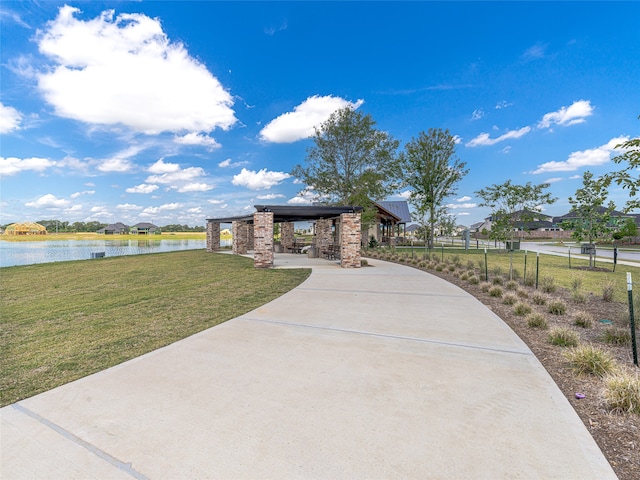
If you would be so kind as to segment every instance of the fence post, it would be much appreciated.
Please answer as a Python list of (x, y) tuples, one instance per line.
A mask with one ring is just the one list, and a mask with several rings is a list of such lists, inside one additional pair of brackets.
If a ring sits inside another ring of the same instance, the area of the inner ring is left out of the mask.
[(636, 339), (635, 324), (633, 303), (632, 280), (631, 272), (627, 272), (627, 276), (628, 298), (629, 302), (630, 322), (631, 336), (632, 344), (633, 360), (635, 365), (638, 366), (637, 344)]
[(571, 269), (571, 246), (569, 246), (568, 249), (569, 266), (569, 269)]
[(526, 277), (527, 259), (527, 250), (525, 250), (524, 255), (524, 270), (523, 277), (526, 283)]
[(538, 288), (539, 270), (539, 251), (537, 251), (536, 254), (536, 279), (535, 286), (536, 290)]
[(484, 249), (485, 265), (485, 281), (488, 281), (488, 269), (487, 252), (487, 248)]

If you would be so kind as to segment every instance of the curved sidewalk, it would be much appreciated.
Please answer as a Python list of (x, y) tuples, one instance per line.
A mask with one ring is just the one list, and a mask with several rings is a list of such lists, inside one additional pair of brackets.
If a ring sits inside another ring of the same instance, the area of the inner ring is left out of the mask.
[[(565, 397), (529, 349), (495, 314), (462, 290), (434, 276), (409, 267), (371, 260), (372, 267), (346, 271), (329, 262), (314, 266), (309, 280), (276, 300), (242, 316), (134, 360), (1, 409), (1, 479), (85, 479), (89, 478), (216, 479), (409, 479), (616, 478), (614, 472)], [(280, 266), (294, 266), (305, 260), (298, 255)]]

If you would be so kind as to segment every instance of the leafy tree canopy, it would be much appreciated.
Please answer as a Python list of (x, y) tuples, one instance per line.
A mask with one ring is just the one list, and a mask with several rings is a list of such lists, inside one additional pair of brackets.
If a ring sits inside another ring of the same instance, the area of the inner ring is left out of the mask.
[(346, 107), (335, 112), (317, 129), (313, 138), (314, 145), (307, 150), (305, 166), (296, 165), (291, 174), (307, 185), (317, 196), (318, 202), (330, 205), (359, 205), (370, 211), (373, 202), (381, 200), (397, 190), (396, 171), (396, 153), (399, 143), (387, 133), (376, 129), (374, 121), (370, 114), (365, 115), (350, 107)]

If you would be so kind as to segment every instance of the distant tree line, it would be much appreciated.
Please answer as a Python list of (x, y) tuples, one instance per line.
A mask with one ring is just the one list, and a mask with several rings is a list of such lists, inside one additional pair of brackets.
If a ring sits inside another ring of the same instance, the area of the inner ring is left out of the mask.
[[(100, 229), (109, 225), (109, 224), (96, 221), (84, 222), (71, 222), (52, 219), (54, 220), (40, 220), (35, 222), (45, 227), (49, 233), (79, 233), (96, 232)], [(187, 225), (172, 224), (160, 227), (163, 232), (204, 232), (206, 227), (202, 226), (190, 227)], [(17, 222), (11, 222), (1, 226), (5, 229), (7, 226)]]

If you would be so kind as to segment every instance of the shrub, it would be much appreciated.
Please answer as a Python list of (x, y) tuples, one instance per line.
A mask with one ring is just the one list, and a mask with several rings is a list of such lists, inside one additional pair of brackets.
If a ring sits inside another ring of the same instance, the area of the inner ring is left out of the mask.
[(491, 280), (492, 284), (497, 285), (503, 285), (504, 283), (504, 279), (501, 275), (499, 276), (494, 276)]
[(519, 284), (517, 281), (513, 280), (510, 280), (506, 282), (505, 287), (508, 290), (512, 290), (514, 291), (518, 289), (519, 288)]
[(514, 305), (518, 300), (517, 296), (513, 293), (510, 292), (505, 294), (502, 298), (503, 298), (503, 303), (507, 305)]
[(487, 282), (482, 282), (480, 286), (481, 290), (481, 291), (486, 293), (490, 290), (491, 286), (491, 283)]
[(571, 280), (571, 289), (573, 292), (577, 292), (582, 286), (583, 280), (582, 282), (582, 277), (573, 277)]
[(550, 276), (543, 276), (540, 282), (541, 290), (546, 293), (552, 293), (556, 291), (557, 287), (555, 284), (555, 281), (554, 277)]
[(626, 345), (631, 343), (631, 331), (624, 328), (613, 327), (605, 330), (603, 334), (602, 341), (608, 344), (619, 345)]
[(367, 259), (365, 259), (361, 258), (361, 266), (363, 267), (368, 266), (368, 262)]
[(448, 266), (448, 270), (449, 272), (453, 272), (456, 271), (456, 265), (454, 264), (452, 264)]
[(549, 336), (549, 341), (554, 345), (565, 347), (574, 347), (578, 345), (579, 338), (578, 333), (568, 328), (560, 327), (555, 327), (550, 330)]
[(502, 288), (498, 286), (494, 286), (490, 288), (488, 292), (490, 296), (495, 297), (501, 297), (503, 293)]
[(564, 315), (566, 312), (567, 307), (566, 303), (562, 300), (558, 299), (554, 299), (556, 300), (551, 301), (548, 306), (548, 312), (555, 315)]
[(444, 270), (444, 265), (440, 264), (437, 264), (436, 268), (435, 266), (436, 271), (441, 272)]
[(475, 265), (473, 261), (472, 260), (468, 260), (466, 264), (467, 271), (468, 270), (473, 270), (475, 274)]
[(589, 313), (581, 311), (576, 313), (574, 319), (574, 325), (584, 328), (592, 328), (593, 318)]
[(602, 295), (603, 301), (608, 302), (613, 302), (614, 297), (615, 287), (614, 283), (610, 280), (606, 280), (605, 284), (603, 287), (603, 293)]
[(535, 292), (532, 298), (533, 303), (537, 305), (545, 305), (547, 302), (547, 296), (541, 293), (537, 292)]
[(573, 369), (578, 375), (589, 374), (602, 377), (616, 370), (617, 366), (616, 362), (612, 355), (600, 348), (588, 344), (578, 346), (570, 349), (563, 354), (569, 361)]
[(499, 266), (495, 266), (491, 271), (491, 272), (493, 276), (499, 276), (501, 277), (503, 272), (502, 267), (498, 265)]
[(533, 312), (527, 316), (527, 325), (531, 328), (548, 329), (548, 323), (545, 317), (541, 314), (537, 312)]
[(425, 268), (427, 267), (427, 263), (424, 261), (420, 261), (418, 265), (419, 265), (420, 268)]
[(525, 286), (531, 287), (535, 286), (535, 273), (531, 272), (528, 272), (525, 276), (523, 282)]
[(479, 266), (480, 270), (484, 272), (485, 270), (485, 263), (483, 259), (479, 259), (477, 262), (478, 266)]
[(471, 275), (473, 276), (469, 276), (468, 281), (470, 283), (474, 285), (478, 285), (480, 283), (480, 279), (475, 275)]
[(529, 294), (526, 289), (518, 288), (518, 289), (516, 292), (517, 296), (521, 298), (525, 298), (525, 299), (529, 298)]
[(514, 311), (516, 315), (520, 316), (524, 316), (529, 314), (532, 310), (531, 306), (525, 302), (519, 301), (514, 306)]
[(586, 303), (587, 297), (585, 293), (577, 290), (573, 290), (572, 294), (572, 298), (574, 302), (581, 304), (582, 304)]
[(459, 275), (461, 280), (466, 281), (467, 281), (469, 277), (467, 272), (463, 272), (463, 273)]
[(626, 412), (640, 415), (640, 375), (625, 371), (620, 371), (605, 378), (605, 385), (604, 396), (607, 403), (612, 410), (616, 412)]
[(459, 266), (462, 264), (461, 259), (459, 255), (455, 254), (456, 255), (453, 255), (452, 259), (451, 259), (454, 265)]

